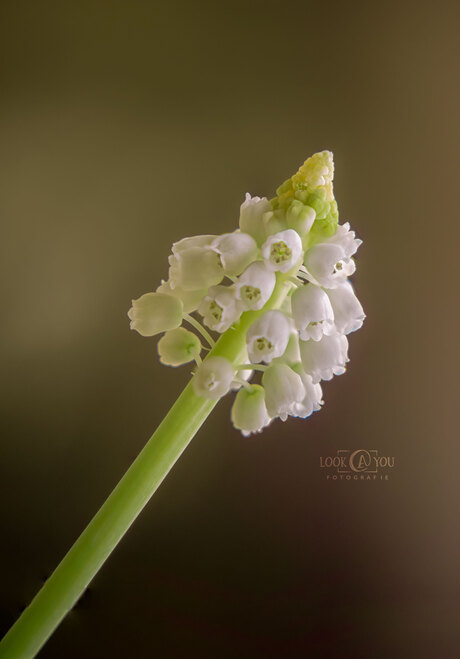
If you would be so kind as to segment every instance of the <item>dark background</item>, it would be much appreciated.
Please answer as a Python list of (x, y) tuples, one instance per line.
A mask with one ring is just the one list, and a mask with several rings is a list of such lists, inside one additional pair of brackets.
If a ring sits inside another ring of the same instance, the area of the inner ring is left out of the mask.
[[(185, 235), (234, 230), (244, 192), (269, 196), (314, 150), (333, 149), (336, 163), (335, 189), (343, 222), (349, 219), (363, 241), (354, 283), (368, 316), (363, 329), (352, 336), (348, 374), (324, 385), (325, 408), (307, 421), (276, 422), (262, 434), (246, 440), (230, 426), (230, 396), (222, 401), (119, 547), (41, 653), (42, 659), (186, 657), (359, 657), (451, 659), (459, 655), (458, 364), (458, 324), (459, 11), (458, 3), (186, 2), (24, 2), (0, 2), (1, 99), (0, 122), (1, 291), (2, 309), (1, 368), (1, 629), (6, 630), (47, 577), (130, 464), (188, 380), (188, 369), (163, 368), (156, 359), (155, 341), (130, 332), (126, 315), (131, 299), (153, 289), (166, 274), (170, 244)], [(368, 448), (396, 458), (389, 482), (327, 482), (318, 459), (343, 448)]]

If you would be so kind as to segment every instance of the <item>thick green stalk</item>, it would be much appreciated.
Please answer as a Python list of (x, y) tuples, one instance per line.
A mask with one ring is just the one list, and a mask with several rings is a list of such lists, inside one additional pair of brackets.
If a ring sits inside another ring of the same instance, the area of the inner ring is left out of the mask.
[[(215, 406), (217, 402), (195, 395), (191, 381), (182, 393), (141, 452), (107, 500), (30, 604), (0, 643), (0, 659), (29, 659), (34, 657), (64, 617), (70, 610), (144, 507)], [(209, 355), (224, 356), (236, 366), (244, 356), (246, 330), (261, 312), (245, 312), (237, 328), (231, 328), (223, 334)], [(286, 289), (283, 277), (279, 277), (274, 293), (265, 308), (273, 308), (279, 306), (284, 298)]]

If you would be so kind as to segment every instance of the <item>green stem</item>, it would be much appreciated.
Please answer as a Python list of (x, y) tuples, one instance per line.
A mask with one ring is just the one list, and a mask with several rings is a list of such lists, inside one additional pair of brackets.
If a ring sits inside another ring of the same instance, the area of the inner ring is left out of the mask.
[[(0, 643), (0, 659), (30, 659), (34, 657), (64, 617), (70, 610), (144, 507), (215, 406), (217, 401), (196, 396), (191, 380), (139, 455), (93, 519), (20, 617)], [(250, 311), (243, 314), (238, 325), (224, 333), (208, 355), (224, 356), (236, 366), (245, 355), (245, 337), (247, 329), (262, 311)], [(283, 277), (279, 277), (275, 291), (264, 309), (280, 306), (286, 291)]]

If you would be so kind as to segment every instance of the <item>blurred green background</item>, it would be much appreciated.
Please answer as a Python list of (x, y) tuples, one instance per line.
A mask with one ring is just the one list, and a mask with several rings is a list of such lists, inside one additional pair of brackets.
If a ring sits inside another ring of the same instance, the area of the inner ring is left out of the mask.
[[(269, 196), (314, 150), (334, 150), (336, 165), (335, 191), (341, 213), (363, 240), (354, 282), (368, 316), (363, 329), (350, 337), (351, 362), (346, 375), (324, 385), (325, 408), (307, 421), (276, 422), (261, 435), (245, 440), (229, 421), (230, 397), (223, 400), (84, 596), (40, 654), (42, 658), (359, 657), (452, 659), (458, 656), (460, 597), (458, 503), (458, 257), (459, 93), (458, 2), (342, 3), (257, 1), (235, 2), (32, 2), (3, 0), (0, 4), (1, 99), (0, 121), (1, 297), (3, 310), (1, 350), (1, 631), (5, 631), (47, 577), (130, 464), (188, 380), (190, 368), (168, 369), (157, 363), (155, 341), (130, 332), (126, 314), (131, 299), (153, 289), (166, 274), (170, 244), (185, 235), (232, 231), (245, 193)], [(344, 448), (377, 449), (397, 462), (388, 482), (327, 483), (318, 458)]]

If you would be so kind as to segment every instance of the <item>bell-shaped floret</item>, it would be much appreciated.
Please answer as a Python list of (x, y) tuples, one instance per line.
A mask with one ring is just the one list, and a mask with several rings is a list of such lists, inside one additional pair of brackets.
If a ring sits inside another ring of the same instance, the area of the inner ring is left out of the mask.
[(216, 238), (212, 244), (212, 248), (219, 254), (225, 275), (230, 276), (237, 276), (251, 263), (257, 258), (258, 248), (255, 239), (247, 233), (236, 231), (236, 232), (225, 234)]
[(342, 247), (336, 244), (321, 243), (313, 246), (305, 253), (304, 266), (305, 264), (305, 274), (312, 283), (325, 288), (334, 288), (345, 281), (347, 277), (353, 274), (355, 270), (355, 264), (352, 258), (347, 257)]
[(318, 411), (323, 403), (322, 396), (322, 390), (319, 383), (313, 383), (312, 377), (303, 371), (300, 364), (293, 368), (299, 375), (304, 386), (305, 394), (302, 401), (294, 404), (291, 413), (292, 416), (303, 418), (309, 417), (314, 411)]
[(173, 289), (169, 280), (165, 281), (163, 280), (156, 290), (156, 292), (172, 295), (179, 298), (183, 304), (183, 311), (186, 313), (190, 313), (196, 310), (204, 297), (207, 293), (207, 288), (196, 290), (186, 290), (176, 285)]
[(263, 219), (264, 214), (271, 211), (271, 203), (265, 198), (253, 197), (248, 193), (246, 193), (245, 200), (240, 207), (239, 227), (242, 232), (249, 234), (255, 239), (258, 245), (262, 244), (266, 237), (264, 220)]
[(193, 291), (201, 289), (206, 289), (210, 286), (219, 284), (225, 274), (220, 255), (211, 247), (217, 237), (212, 235), (202, 235), (183, 239), (173, 244), (172, 253), (168, 260), (170, 265), (169, 272), (169, 279), (171, 288), (179, 287), (186, 291)]
[(252, 363), (258, 363), (263, 361), (268, 363), (273, 359), (282, 355), (287, 347), (290, 333), (290, 323), (286, 316), (279, 310), (270, 310), (265, 312), (257, 318), (248, 330), (246, 336), (247, 347), (249, 358)]
[(314, 383), (318, 383), (321, 380), (329, 380), (335, 375), (339, 375), (345, 373), (345, 365), (348, 361), (348, 342), (346, 336), (338, 333), (335, 333), (328, 336), (324, 335), (320, 341), (300, 341), (300, 350), (302, 365), (306, 373), (310, 374)]
[(354, 255), (363, 241), (355, 237), (355, 232), (350, 229), (350, 224), (347, 222), (342, 225), (338, 225), (334, 234), (329, 238), (324, 241), (327, 244), (333, 244), (341, 247), (346, 258), (349, 258)]
[(233, 379), (234, 373), (232, 365), (228, 359), (218, 356), (210, 356), (204, 360), (197, 370), (192, 380), (194, 390), (197, 395), (216, 400), (225, 395), (229, 390)]
[(276, 281), (276, 276), (273, 270), (269, 269), (263, 261), (255, 261), (249, 265), (236, 282), (235, 287), (235, 294), (245, 309), (260, 310), (272, 295)]
[(303, 252), (301, 239), (298, 233), (292, 229), (287, 230), (277, 233), (268, 237), (264, 243), (261, 250), (262, 256), (268, 268), (275, 271), (287, 272), (297, 265), (302, 257)]
[(258, 433), (269, 424), (271, 420), (268, 414), (265, 402), (265, 393), (263, 387), (259, 385), (248, 385), (239, 390), (234, 401), (231, 412), (231, 418), (235, 428), (239, 429), (244, 436), (248, 436), (252, 433)]
[(270, 417), (280, 417), (283, 421), (287, 419), (288, 415), (295, 411), (295, 406), (303, 401), (305, 397), (305, 389), (301, 377), (291, 368), (287, 364), (279, 363), (272, 363), (263, 374), (262, 383), (265, 390), (265, 400), (268, 413)]
[(335, 288), (327, 291), (334, 313), (334, 320), (335, 326), (338, 332), (345, 334), (358, 330), (362, 326), (365, 316), (363, 308), (355, 294), (352, 285), (346, 281)]
[(200, 341), (196, 335), (190, 331), (182, 327), (178, 327), (165, 333), (163, 337), (159, 340), (157, 347), (158, 352), (161, 363), (172, 366), (178, 366), (194, 360), (199, 356), (202, 347)]
[(295, 325), (299, 331), (301, 339), (306, 340), (311, 339), (318, 342), (324, 334), (331, 334), (334, 330), (334, 312), (330, 301), (324, 290), (312, 284), (307, 284), (296, 289), (291, 297), (292, 313)]
[(203, 317), (204, 323), (211, 329), (220, 333), (224, 332), (235, 322), (239, 319), (241, 312), (239, 301), (235, 296), (235, 292), (234, 287), (220, 286), (214, 286), (209, 289), (209, 293), (205, 297), (201, 303), (198, 310)]
[(182, 321), (183, 307), (181, 300), (176, 297), (162, 293), (151, 292), (143, 295), (139, 298), (132, 301), (132, 306), (127, 313), (131, 321), (130, 328), (136, 331), (143, 336), (153, 336), (157, 334), (180, 326)]

